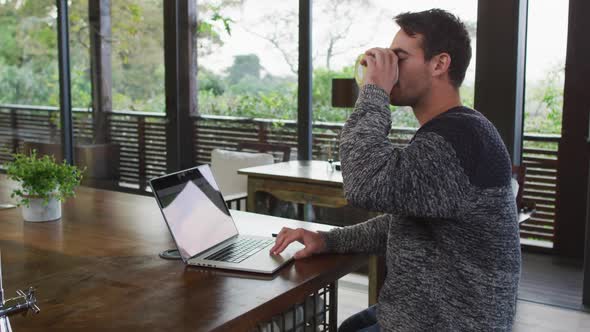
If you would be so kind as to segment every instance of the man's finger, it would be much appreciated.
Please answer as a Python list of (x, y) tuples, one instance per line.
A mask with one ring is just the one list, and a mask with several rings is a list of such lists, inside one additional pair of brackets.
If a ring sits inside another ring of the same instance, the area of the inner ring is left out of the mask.
[(286, 227), (282, 227), (280, 232), (285, 232), (293, 230), (292, 228)]
[(293, 230), (293, 229), (286, 227), (282, 227), (278, 234), (276, 235), (279, 236), (282, 234), (288, 233), (289, 232)]
[(372, 49), (367, 49), (369, 50), (365, 51), (365, 55), (370, 56), (374, 56), (375, 52), (376, 52), (377, 48), (370, 48)]
[(381, 61), (381, 65), (384, 67), (382, 68), (387, 68), (388, 65), (390, 65), (390, 50), (388, 49), (383, 48), (381, 50), (380, 48)]
[(284, 238), (284, 236), (280, 233), (278, 233), (276, 238), (274, 246), (269, 250), (272, 252), (274, 252), (279, 245), (283, 242)]
[(281, 253), (288, 245), (296, 240), (297, 236), (296, 232), (292, 231), (285, 235), (280, 244), (277, 245), (275, 249), (274, 253), (277, 254)]
[(279, 245), (283, 242), (285, 238), (285, 234), (290, 233), (288, 232), (293, 231), (293, 229), (286, 227), (282, 227), (282, 228), (277, 235), (275, 242), (275, 244), (270, 250), (271, 253), (273, 253)]
[(393, 81), (393, 85), (397, 84), (397, 83), (399, 79), (399, 59), (397, 55), (392, 49), (391, 51), (390, 58), (391, 64), (393, 67), (392, 69), (395, 73)]
[(269, 251), (272, 253), (274, 253), (279, 244), (279, 241), (281, 241), (277, 236), (277, 239), (274, 245)]
[(372, 67), (374, 67), (376, 63), (375, 58), (374, 56), (366, 56), (364, 59), (367, 68)]
[(371, 48), (364, 53), (366, 54), (365, 58), (369, 58), (373, 59), (372, 64), (378, 66), (382, 66), (384, 63), (383, 54), (383, 50), (379, 48)]
[(294, 231), (293, 231), (286, 234), (283, 241), (282, 241), (280, 245), (277, 246), (273, 252), (275, 254), (279, 254), (291, 243), (297, 240), (300, 236), (298, 232)]
[(276, 239), (275, 244), (271, 249), (270, 251), (272, 252), (276, 251), (277, 248), (284, 242), (285, 238), (288, 233), (286, 232), (282, 233), (282, 234), (280, 233), (278, 234)]
[(385, 61), (383, 52), (382, 50), (378, 48), (373, 48), (375, 49), (371, 49), (372, 56), (375, 61), (374, 60), (374, 64), (378, 66), (382, 66), (383, 65)]

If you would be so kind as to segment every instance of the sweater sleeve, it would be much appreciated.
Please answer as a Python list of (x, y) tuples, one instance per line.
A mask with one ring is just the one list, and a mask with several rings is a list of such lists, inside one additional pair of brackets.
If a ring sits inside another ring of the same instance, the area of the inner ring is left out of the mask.
[(385, 253), (389, 226), (392, 216), (390, 215), (380, 215), (365, 222), (350, 226), (334, 229), (328, 232), (319, 232), (326, 244), (326, 252), (341, 253), (356, 253), (379, 254)]
[(340, 153), (345, 194), (348, 201), (356, 206), (375, 211), (407, 216), (452, 219), (460, 216), (469, 182), (451, 145), (435, 132), (418, 132), (410, 144), (403, 148), (396, 147), (390, 142), (388, 137), (391, 127), (391, 116), (389, 108), (389, 97), (385, 91), (374, 85), (365, 85), (362, 89), (354, 111), (346, 122), (341, 135)]

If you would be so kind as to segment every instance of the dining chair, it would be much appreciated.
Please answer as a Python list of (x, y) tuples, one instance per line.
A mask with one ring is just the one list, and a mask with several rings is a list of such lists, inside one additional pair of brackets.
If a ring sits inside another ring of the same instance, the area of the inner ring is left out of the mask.
[(237, 171), (243, 168), (258, 166), (274, 163), (273, 155), (268, 153), (255, 153), (217, 149), (211, 151), (211, 168), (217, 182), (220, 190), (230, 208), (241, 210), (245, 210), (246, 206), (247, 188), (247, 176), (238, 174)]
[(266, 143), (256, 142), (240, 142), (237, 146), (237, 150), (240, 151), (246, 150), (258, 152), (263, 153), (271, 153), (275, 152), (282, 153), (282, 159), (278, 159), (284, 161), (282, 162), (290, 161), (291, 147), (287, 145), (283, 144)]
[(524, 222), (530, 219), (532, 215), (536, 212), (535, 207), (535, 202), (531, 200), (528, 200), (523, 197), (525, 183), (526, 177), (526, 165), (512, 165), (512, 185), (513, 191), (515, 198), (518, 211), (519, 224)]

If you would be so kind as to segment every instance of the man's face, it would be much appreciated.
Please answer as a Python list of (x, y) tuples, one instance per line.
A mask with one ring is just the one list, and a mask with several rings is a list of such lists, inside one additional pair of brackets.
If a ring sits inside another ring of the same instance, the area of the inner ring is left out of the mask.
[(399, 67), (399, 78), (397, 83), (390, 92), (390, 104), (398, 106), (414, 106), (427, 94), (430, 88), (432, 78), (430, 71), (429, 62), (424, 59), (424, 52), (421, 46), (422, 40), (422, 36), (418, 34), (414, 36), (408, 36), (401, 28), (394, 38), (390, 48), (395, 52), (399, 59), (398, 65)]

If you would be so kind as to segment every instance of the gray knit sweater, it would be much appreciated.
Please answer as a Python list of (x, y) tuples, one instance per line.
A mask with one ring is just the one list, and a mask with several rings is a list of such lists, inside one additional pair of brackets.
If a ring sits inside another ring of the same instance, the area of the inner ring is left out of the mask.
[(326, 242), (328, 251), (343, 253), (354, 252), (386, 254), (387, 276), (379, 295), (378, 320), (383, 330), (392, 331), (510, 331), (514, 320), (521, 259), (516, 205), (510, 185), (511, 165), (507, 151), (496, 129), (482, 114), (465, 107), (456, 107), (434, 118), (419, 129), (406, 148), (394, 147), (388, 139), (391, 123), (388, 93), (374, 85), (366, 85), (362, 89), (354, 111), (342, 131), (340, 153), (346, 198), (353, 205), (385, 214), (363, 223), (322, 234)]

